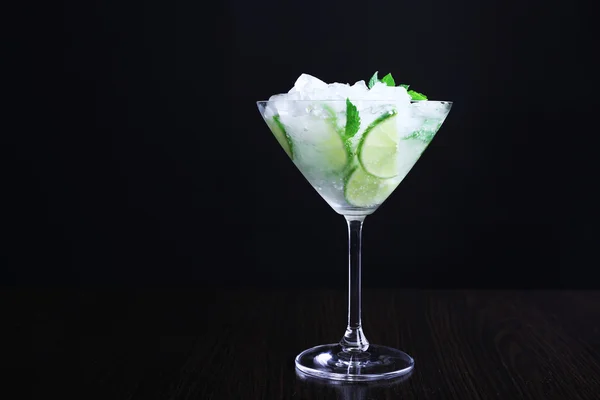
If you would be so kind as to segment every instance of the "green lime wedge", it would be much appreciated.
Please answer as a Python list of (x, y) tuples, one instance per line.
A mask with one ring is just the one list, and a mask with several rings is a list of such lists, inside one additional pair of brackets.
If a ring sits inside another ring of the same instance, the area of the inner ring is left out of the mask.
[(290, 158), (293, 159), (293, 145), (291, 140), (289, 136), (286, 132), (284, 127), (280, 120), (279, 115), (275, 115), (272, 119), (266, 120), (267, 124), (278, 142), (283, 149)]
[(384, 179), (378, 178), (365, 172), (361, 167), (356, 167), (349, 175), (346, 181), (344, 189), (345, 200), (351, 205), (358, 207), (374, 207), (384, 202), (390, 194), (391, 194), (398, 184), (398, 180), (390, 179)]
[(399, 172), (398, 167), (398, 149), (399, 137), (396, 122), (396, 113), (390, 113), (380, 117), (367, 127), (359, 143), (357, 152), (359, 161), (363, 169), (368, 173), (379, 178), (391, 178), (397, 176)]

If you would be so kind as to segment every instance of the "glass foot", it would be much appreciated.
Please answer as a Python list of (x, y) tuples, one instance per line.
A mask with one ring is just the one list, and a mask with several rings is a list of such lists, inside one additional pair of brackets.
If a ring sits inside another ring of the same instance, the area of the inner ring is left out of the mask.
[(346, 381), (371, 381), (387, 379), (398, 377), (408, 373), (414, 368), (414, 359), (407, 354), (397, 349), (371, 344), (365, 352), (344, 352), (339, 344), (329, 344), (315, 347), (305, 350), (296, 357), (295, 363), (297, 368), (305, 374), (326, 379)]

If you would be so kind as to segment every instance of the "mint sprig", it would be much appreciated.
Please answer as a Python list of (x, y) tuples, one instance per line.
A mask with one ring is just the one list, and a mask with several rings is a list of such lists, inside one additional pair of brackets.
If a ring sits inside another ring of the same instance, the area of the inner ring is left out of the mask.
[(396, 86), (395, 82), (391, 74), (392, 73), (389, 73), (383, 77), (380, 81), (388, 86), (392, 86), (392, 87)]
[(413, 90), (408, 90), (408, 94), (411, 96), (412, 100), (427, 100), (427, 96), (424, 96), (426, 95), (420, 93)]
[(346, 123), (344, 135), (345, 139), (352, 138), (357, 133), (360, 127), (360, 117), (357, 109), (355, 105), (351, 103), (349, 99), (346, 99)]
[(372, 77), (370, 79), (368, 83), (368, 88), (370, 89), (379, 81), (378, 76), (378, 71), (376, 71)]
[[(369, 79), (368, 88), (371, 89), (377, 82), (381, 82), (389, 86), (396, 86), (396, 85), (391, 73), (389, 73), (382, 78), (383, 79), (378, 79), (378, 71), (376, 71), (374, 75)], [(411, 85), (405, 84), (400, 84), (397, 86), (404, 87), (407, 91), (407, 92), (411, 97), (412, 100), (428, 100), (427, 96), (421, 93), (417, 92), (413, 90), (408, 90)]]
[(372, 77), (370, 79), (368, 83), (368, 88), (370, 89), (378, 82), (384, 83), (388, 86), (395, 86), (395, 82), (391, 74), (392, 73), (389, 73), (382, 78), (378, 80), (378, 71), (376, 71)]

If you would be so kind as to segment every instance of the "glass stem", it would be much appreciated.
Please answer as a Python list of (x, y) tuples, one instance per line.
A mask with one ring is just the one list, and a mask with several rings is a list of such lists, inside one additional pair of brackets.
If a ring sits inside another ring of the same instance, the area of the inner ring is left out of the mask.
[(368, 349), (369, 344), (362, 330), (361, 313), (361, 257), (362, 235), (362, 228), (365, 216), (345, 216), (348, 226), (349, 273), (348, 280), (348, 326), (340, 344), (345, 352), (360, 352)]

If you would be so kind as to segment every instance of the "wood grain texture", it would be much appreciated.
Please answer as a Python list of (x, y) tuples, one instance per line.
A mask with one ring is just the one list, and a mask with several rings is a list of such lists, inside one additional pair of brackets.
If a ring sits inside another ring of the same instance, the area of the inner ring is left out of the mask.
[[(416, 359), (416, 368), (408, 378), (380, 384), (333, 384), (297, 375), (293, 361), (296, 354), (306, 348), (339, 340), (345, 328), (345, 293), (336, 291), (180, 290), (156, 290), (139, 291), (33, 292), (2, 291), (3, 332), (25, 343), (34, 363), (6, 350), (2, 368), (25, 372), (28, 394), (36, 398), (49, 390), (45, 383), (61, 375), (61, 359), (76, 367), (76, 387), (80, 398), (121, 400), (260, 399), (437, 399), (483, 400), (492, 399), (596, 400), (600, 398), (600, 292), (548, 291), (455, 291), (365, 290), (363, 303), (365, 332), (370, 342), (402, 348)], [(47, 365), (55, 365), (50, 374)]]

